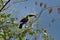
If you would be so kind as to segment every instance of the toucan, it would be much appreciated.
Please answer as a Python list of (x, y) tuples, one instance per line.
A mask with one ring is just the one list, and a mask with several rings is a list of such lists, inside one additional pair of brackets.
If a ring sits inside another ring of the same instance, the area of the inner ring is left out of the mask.
[(30, 14), (28, 15), (19, 21), (21, 22), (19, 26), (20, 30), (22, 28), (23, 24), (26, 24), (30, 18), (31, 16), (32, 18), (34, 15), (35, 19), (37, 17), (36, 14)]

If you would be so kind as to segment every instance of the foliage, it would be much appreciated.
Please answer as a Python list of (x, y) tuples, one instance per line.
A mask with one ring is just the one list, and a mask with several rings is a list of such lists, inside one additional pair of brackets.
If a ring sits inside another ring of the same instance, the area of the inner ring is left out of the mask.
[[(10, 40), (11, 37), (14, 37), (16, 35), (17, 38), (19, 38), (19, 40), (22, 40), (23, 37), (25, 37), (27, 33), (31, 35), (33, 35), (34, 33), (39, 33), (41, 31), (37, 29), (37, 30), (29, 29), (29, 28), (27, 28), (23, 30), (23, 29), (21, 29), (21, 32), (20, 29), (18, 27), (19, 24), (14, 21), (18, 20), (16, 18), (10, 18), (11, 15), (11, 13), (8, 13), (8, 14), (2, 12), (2, 13), (0, 13), (0, 38), (3, 38), (5, 40), (9, 39)], [(19, 33), (17, 34), (17, 33)], [(38, 26), (38, 25), (37, 25)], [(20, 33), (19, 32), (20, 32)], [(8, 38), (7, 38), (8, 37)], [(26, 40), (27, 40), (27, 39)]]
[[(0, 12), (0, 38), (4, 38), (2, 39), (7, 40), (9, 39), (10, 40), (10, 38), (14, 37), (15, 35), (17, 39), (18, 38), (20, 40), (22, 40), (27, 34), (28, 32), (28, 34), (33, 36), (33, 34), (34, 34), (37, 33), (35, 34), (42, 33), (42, 32), (39, 28), (38, 30), (39, 27), (37, 23), (36, 25), (37, 29), (35, 30), (27, 28), (23, 29), (19, 29), (18, 26), (19, 24), (14, 21), (18, 20), (15, 18), (10, 18), (11, 14), (12, 13), (8, 13), (8, 14), (2, 12), (1, 14)], [(47, 36), (42, 36), (45, 38), (47, 38)], [(28, 40), (27, 38), (26, 40)], [(52, 40), (52, 39), (51, 38), (51, 40)]]

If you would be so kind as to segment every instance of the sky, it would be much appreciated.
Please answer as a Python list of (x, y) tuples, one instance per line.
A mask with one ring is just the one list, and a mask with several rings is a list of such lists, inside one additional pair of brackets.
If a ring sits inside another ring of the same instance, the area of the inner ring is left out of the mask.
[[(50, 14), (48, 13), (48, 9), (43, 12), (41, 16), (37, 21), (39, 23), (40, 27), (39, 26), (40, 30), (42, 27), (46, 27), (48, 29), (48, 33), (55, 39), (53, 40), (60, 40), (60, 18), (59, 20), (60, 16), (60, 15), (57, 10), (57, 7), (54, 7), (52, 6), (60, 6), (60, 0), (29, 0), (24, 2), (20, 2), (12, 5), (11, 4), (14, 3), (12, 2), (16, 0), (11, 1), (13, 0), (11, 0), (10, 4), (7, 5), (7, 6), (11, 5), (12, 6), (10, 7), (5, 11), (8, 12), (9, 12), (13, 14), (12, 17), (18, 17), (20, 19), (16, 22), (20, 23), (19, 22), (23, 16), (24, 17), (26, 15), (31, 14), (29, 13), (34, 13), (39, 14), (39, 13), (43, 7), (40, 7), (40, 2), (46, 3), (47, 4), (47, 8), (48, 7), (53, 7), (53, 9), (52, 13)], [(54, 19), (54, 22), (51, 22), (52, 19)], [(35, 2), (37, 1), (37, 5), (35, 5)], [(39, 38), (38, 40), (40, 40)], [(41, 40), (43, 40), (42, 38)], [(36, 23), (36, 22), (35, 21), (35, 23)]]

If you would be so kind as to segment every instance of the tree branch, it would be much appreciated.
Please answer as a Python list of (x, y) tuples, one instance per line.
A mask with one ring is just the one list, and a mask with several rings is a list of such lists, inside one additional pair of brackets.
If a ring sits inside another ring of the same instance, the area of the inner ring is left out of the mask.
[(18, 0), (20, 1), (16, 1), (12, 3), (12, 4), (7, 7), (3, 9), (3, 11), (7, 9), (13, 5), (14, 4), (27, 1), (29, 0), (23, 0), (25, 1), (20, 0), (22, 1)]
[(42, 13), (46, 10), (50, 8), (53, 8), (60, 7), (60, 6), (51, 6), (53, 7), (49, 7), (41, 10), (39, 14), (36, 14), (39, 16), (36, 18), (37, 19), (33, 21), (33, 23), (39, 19)]
[(5, 5), (0, 9), (0, 13), (4, 8), (10, 1), (11, 0), (9, 0), (5, 3)]

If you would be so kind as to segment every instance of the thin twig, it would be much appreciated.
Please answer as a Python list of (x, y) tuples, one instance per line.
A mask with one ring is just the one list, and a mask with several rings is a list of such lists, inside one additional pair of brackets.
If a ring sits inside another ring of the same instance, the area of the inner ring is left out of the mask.
[(41, 10), (39, 14), (37, 14), (38, 16), (36, 19), (36, 21), (35, 19), (33, 23), (37, 21), (40, 17), (42, 13), (46, 10), (50, 8), (53, 8), (60, 7), (60, 6), (53, 6), (51, 7), (45, 8)]

